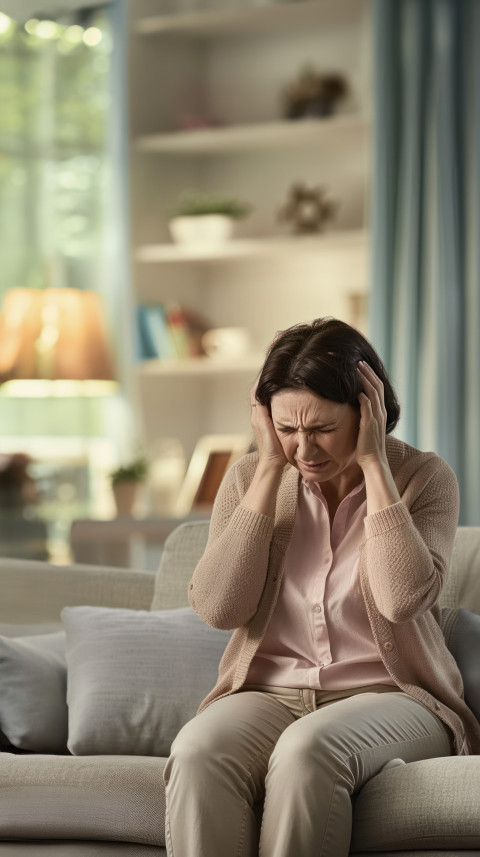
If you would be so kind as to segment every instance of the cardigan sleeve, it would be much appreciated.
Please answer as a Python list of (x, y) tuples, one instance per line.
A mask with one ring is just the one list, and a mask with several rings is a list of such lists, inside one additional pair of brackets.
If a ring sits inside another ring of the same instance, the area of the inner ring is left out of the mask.
[(423, 462), (411, 478), (400, 501), (365, 518), (365, 539), (361, 548), (361, 557), (364, 562), (370, 588), (378, 610), (385, 618), (394, 623), (405, 622), (432, 608), (437, 601), (444, 583), (451, 558), (458, 519), (459, 503), (458, 484), (453, 470), (439, 456), (432, 456)]
[(221, 485), (214, 504), (206, 550), (195, 570), (189, 585), (189, 601), (196, 613), (207, 623), (217, 628), (232, 629), (247, 624), (256, 612), (266, 582), (274, 519), (251, 510), (241, 503), (253, 475), (256, 464), (251, 455), (236, 463), (228, 472)]

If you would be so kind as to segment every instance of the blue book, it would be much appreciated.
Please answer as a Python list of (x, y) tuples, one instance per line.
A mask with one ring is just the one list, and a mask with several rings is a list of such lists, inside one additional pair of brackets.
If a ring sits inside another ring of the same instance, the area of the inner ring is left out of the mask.
[(136, 315), (137, 319), (136, 334), (136, 346), (137, 358), (141, 361), (151, 359), (157, 359), (158, 355), (156, 345), (148, 324), (148, 315), (149, 307), (142, 305), (138, 305)]
[(154, 305), (146, 308), (147, 310), (145, 317), (146, 325), (150, 339), (153, 344), (156, 351), (156, 358), (163, 360), (167, 360), (171, 359), (175, 356), (175, 352), (169, 327), (164, 309), (161, 305)]

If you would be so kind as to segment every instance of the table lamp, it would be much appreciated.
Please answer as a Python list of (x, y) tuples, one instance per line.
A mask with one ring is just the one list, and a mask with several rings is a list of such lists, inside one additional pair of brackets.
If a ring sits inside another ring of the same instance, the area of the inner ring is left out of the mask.
[(5, 394), (15, 396), (72, 396), (101, 395), (114, 392), (117, 386), (107, 344), (101, 300), (97, 293), (69, 288), (48, 288), (41, 290), (25, 288), (14, 288), (6, 293), (0, 315), (0, 388)]

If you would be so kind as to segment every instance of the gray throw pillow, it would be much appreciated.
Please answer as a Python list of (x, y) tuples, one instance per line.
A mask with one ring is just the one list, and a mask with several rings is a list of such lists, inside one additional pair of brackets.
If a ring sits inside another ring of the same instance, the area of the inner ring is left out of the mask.
[(66, 679), (65, 634), (63, 630), (56, 633), (18, 638), (0, 637), (0, 725), (3, 746), (13, 745), (16, 749), (33, 752), (67, 753), (68, 712), (66, 702)]
[(68, 748), (73, 755), (109, 754), (165, 756), (169, 754), (172, 741), (182, 726), (194, 716), (200, 703), (216, 682), (218, 664), (232, 632), (210, 628), (189, 608), (153, 612), (137, 610), (80, 606), (63, 609), (61, 614), (67, 636), (67, 699), (69, 711), (69, 729)]
[(465, 701), (480, 722), (480, 616), (464, 608), (459, 608), (453, 623), (447, 641), (448, 648), (454, 657), (461, 673), (464, 685)]

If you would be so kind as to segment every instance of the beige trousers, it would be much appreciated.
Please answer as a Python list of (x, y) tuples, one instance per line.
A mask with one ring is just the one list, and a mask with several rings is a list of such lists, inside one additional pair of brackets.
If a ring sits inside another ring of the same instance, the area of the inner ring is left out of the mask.
[[(336, 694), (323, 691), (255, 686), (216, 701), (184, 727), (175, 739), (165, 771), (167, 802), (166, 844), (168, 857), (348, 857), (351, 834), (351, 796), (393, 757), (408, 762), (452, 754), (450, 732), (433, 713), (404, 693), (387, 686), (374, 686)], [(265, 800), (260, 832), (253, 805)]]

